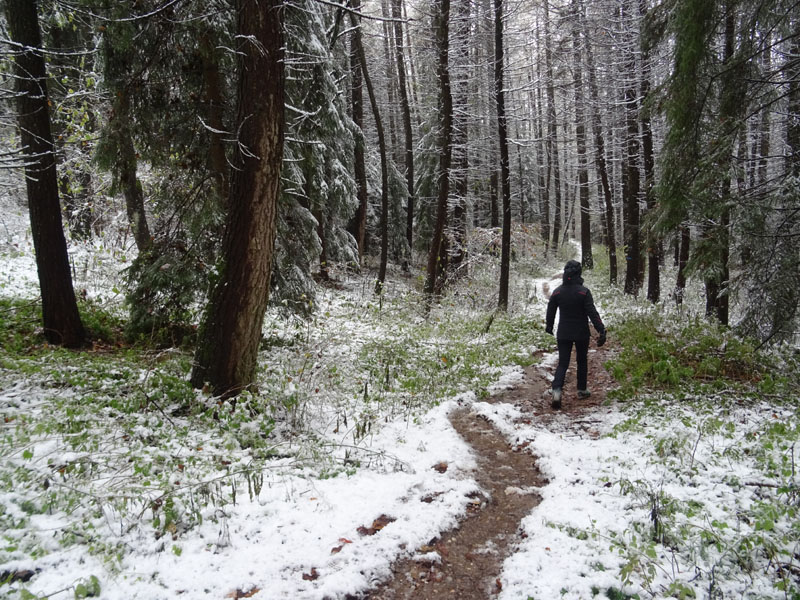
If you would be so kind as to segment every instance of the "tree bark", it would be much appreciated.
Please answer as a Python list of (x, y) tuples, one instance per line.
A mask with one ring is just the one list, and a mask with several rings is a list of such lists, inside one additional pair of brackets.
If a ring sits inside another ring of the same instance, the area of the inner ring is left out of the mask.
[[(616, 284), (618, 277), (618, 270), (616, 250), (616, 237), (613, 200), (606, 159), (605, 140), (599, 108), (599, 92), (596, 79), (596, 74), (593, 51), (589, 43), (586, 47), (588, 80), (592, 103), (592, 124), (595, 147), (595, 165), (600, 178), (604, 211), (604, 224), (605, 240), (609, 256), (609, 271), (610, 283)], [(585, 20), (582, 9), (581, 18), (585, 25)]]
[(407, 192), (406, 229), (406, 239), (410, 250), (413, 250), (413, 225), (415, 205), (415, 180), (414, 167), (413, 136), (410, 105), (406, 79), (406, 69), (405, 48), (403, 42), (401, 0), (392, 0), (392, 16), (395, 20), (394, 25), (396, 47), (395, 52), (397, 65), (398, 79), (404, 134), (404, 149)]
[(686, 281), (686, 271), (690, 253), (690, 228), (685, 225), (680, 228), (680, 238), (678, 244), (678, 270), (676, 282), (675, 298), (678, 305), (682, 304), (685, 293)]
[(397, 135), (397, 128), (395, 124), (397, 105), (397, 80), (392, 72), (397, 64), (394, 54), (396, 46), (393, 42), (394, 29), (391, 22), (391, 11), (387, 0), (381, 0), (381, 12), (383, 19), (383, 44), (385, 69), (387, 76), (384, 86), (386, 91), (388, 103), (387, 111), (388, 135), (389, 140), (388, 145), (393, 162), (397, 164), (400, 160), (399, 143)]
[[(717, 265), (714, 265), (714, 274), (706, 278), (706, 312), (709, 316), (714, 315), (722, 325), (729, 325), (730, 275), (730, 206), (731, 184), (730, 165), (723, 165), (727, 170), (719, 185), (719, 200), (721, 204), (718, 223), (705, 233), (713, 237), (713, 244), (719, 248), (716, 254)], [(731, 123), (738, 123), (742, 111), (737, 87), (743, 84), (737, 80), (736, 68), (733, 64), (736, 40), (736, 13), (733, 9), (733, 2), (727, 1), (725, 16), (724, 46), (723, 63), (726, 67), (722, 80), (719, 117), (721, 131), (731, 127)], [(733, 162), (734, 135), (731, 133), (721, 159), (728, 162)]]
[[(151, 248), (152, 241), (144, 204), (144, 196), (138, 176), (138, 160), (133, 138), (133, 129), (131, 109), (131, 88), (130, 73), (132, 69), (130, 56), (123, 51), (117, 51), (114, 45), (115, 41), (116, 27), (105, 29), (103, 46), (105, 57), (104, 71), (107, 84), (113, 94), (113, 109), (108, 125), (108, 135), (115, 157), (112, 168), (125, 201), (126, 212), (137, 249), (141, 255)], [(130, 24), (120, 24), (119, 27), (126, 27)]]
[[(548, 253), (550, 238), (549, 195), (549, 164), (547, 160), (544, 143), (539, 143), (537, 150), (538, 203), (539, 204), (541, 237), (545, 245), (545, 254)], [(536, 97), (535, 133), (538, 140), (544, 140), (544, 122), (543, 99), (541, 86), (537, 86)], [(540, 69), (537, 63), (537, 71), (540, 75)], [(537, 27), (537, 42), (539, 41)]]
[(374, 293), (381, 295), (386, 276), (388, 259), (388, 218), (389, 202), (388, 179), (388, 165), (387, 148), (383, 124), (376, 96), (368, 70), (359, 24), (355, 14), (350, 12), (351, 24), (355, 31), (354, 41), (360, 65), (364, 83), (366, 85), (375, 123), (378, 138), (381, 169), (381, 214), (380, 218), (381, 246), (379, 270)]
[(200, 330), (191, 381), (196, 388), (209, 384), (214, 394), (233, 397), (254, 384), (264, 315), (268, 299), (275, 240), (277, 204), (283, 153), (284, 129), (283, 4), (281, 0), (237, 0), (240, 64), (239, 68), (237, 130), (239, 134), (229, 202), (229, 210), (223, 242), (220, 279), (214, 289)]
[(46, 67), (42, 53), (42, 42), (37, 11), (37, 3), (31, 0), (6, 0), (6, 17), (12, 41), (19, 45), (15, 49), (15, 76), (17, 80), (17, 104), (22, 156), (24, 160), (28, 203), (42, 302), (44, 335), (49, 343), (71, 347), (79, 347), (84, 343), (85, 333), (79, 314), (72, 281), (65, 237), (63, 230), (49, 108)]
[(438, 54), (437, 72), (440, 86), (440, 108), (438, 190), (436, 216), (431, 245), (429, 250), (424, 291), (427, 307), (431, 306), (436, 285), (437, 269), (447, 212), (450, 182), (450, 172), (452, 160), (452, 130), (453, 108), (449, 66), (449, 24), (450, 0), (436, 0), (435, 9), (435, 31)]
[[(487, 92), (486, 119), (487, 126), (484, 134), (487, 139), (487, 157), (486, 164), (489, 174), (489, 224), (491, 228), (499, 228), (501, 224), (500, 211), (498, 200), (500, 192), (499, 174), (499, 166), (497, 162), (498, 150), (496, 146), (496, 138), (492, 130), (496, 119), (496, 101), (491, 97), (492, 93)], [(481, 0), (481, 7), (483, 15), (481, 33), (485, 42), (484, 50), (487, 64), (494, 58), (494, 13), (493, 0)], [(486, 90), (494, 90), (494, 76), (493, 69), (486, 68)]]
[(490, 228), (500, 228), (500, 212), (498, 203), (499, 189), (499, 175), (498, 171), (490, 161), (491, 169), (489, 180), (490, 212)]
[(573, 0), (573, 55), (574, 73), (576, 137), (578, 188), (580, 211), (581, 245), (581, 261), (583, 270), (590, 270), (594, 267), (591, 237), (591, 220), (589, 198), (589, 185), (586, 154), (586, 136), (584, 95), (582, 73), (582, 49), (580, 23), (579, 17), (582, 11), (579, 0)]
[[(653, 134), (648, 103), (651, 88), (650, 79), (651, 74), (650, 61), (650, 49), (649, 42), (645, 42), (642, 54), (642, 70), (641, 93), (643, 108), (641, 115), (642, 141), (642, 147), (645, 181), (645, 195), (647, 211), (651, 212), (655, 210), (657, 204), (655, 194), (655, 167)], [(660, 265), (663, 255), (663, 239), (651, 228), (647, 231), (648, 282), (647, 297), (650, 302), (657, 303), (660, 298)], [(639, 12), (642, 19), (646, 18), (647, 10), (647, 0), (639, 0)]]
[(547, 142), (549, 166), (552, 172), (552, 183), (554, 191), (555, 207), (552, 226), (552, 247), (557, 251), (560, 241), (562, 211), (561, 176), (559, 160), (557, 129), (557, 114), (555, 100), (552, 49), (549, 20), (550, 16), (548, 0), (544, 0), (543, 6), (544, 10), (545, 60), (546, 76), (546, 92), (548, 103), (548, 133)]
[(501, 267), (498, 306), (501, 310), (507, 310), (509, 297), (510, 251), (511, 243), (511, 207), (510, 174), (508, 143), (507, 121), (505, 103), (504, 76), (503, 17), (503, 0), (494, 0), (495, 20), (495, 58), (494, 62), (495, 86), (498, 120), (498, 139), (500, 151), (501, 184), (503, 216), (501, 259)]
[(202, 64), (203, 84), (206, 106), (206, 115), (209, 127), (213, 130), (208, 132), (209, 138), (209, 167), (217, 183), (217, 189), (222, 203), (227, 202), (229, 195), (229, 171), (226, 158), (222, 132), (225, 131), (223, 116), (224, 101), (218, 61), (216, 57), (216, 49), (211, 39), (210, 31), (204, 31), (200, 38), (200, 53)]
[[(634, 83), (631, 79), (626, 84), (623, 96), (625, 119), (625, 136), (623, 166), (623, 190), (624, 226), (626, 261), (625, 294), (637, 295), (642, 283), (640, 275), (641, 247), (640, 213), (639, 204), (640, 180), (639, 166), (640, 152), (637, 92)], [(636, 61), (631, 48), (627, 48), (631, 55), (626, 61), (625, 72), (632, 78), (636, 72)], [(623, 2), (623, 18), (627, 13)]]
[(452, 275), (457, 274), (467, 258), (467, 231), (466, 212), (469, 178), (469, 124), (467, 114), (469, 110), (469, 83), (468, 70), (470, 42), (471, 0), (458, 0), (456, 10), (453, 35), (454, 45), (453, 61), (456, 67), (452, 90), (454, 108), (452, 145), (453, 149), (453, 197), (450, 202), (452, 207), (451, 242), (449, 252), (449, 262), (448, 269)]
[(141, 254), (150, 249), (152, 239), (149, 228), (145, 208), (143, 191), (137, 174), (138, 162), (132, 136), (131, 125), (130, 103), (127, 89), (117, 90), (114, 106), (113, 134), (117, 139), (118, 161), (116, 165), (117, 174), (125, 201), (126, 211), (137, 248)]
[(357, 243), (359, 260), (363, 258), (366, 250), (366, 226), (368, 202), (368, 193), (365, 160), (365, 141), (363, 133), (364, 125), (363, 96), (363, 81), (361, 64), (358, 51), (361, 33), (360, 28), (354, 28), (350, 35), (350, 64), (351, 86), (351, 101), (352, 119), (360, 134), (356, 136), (354, 147), (354, 173), (358, 206), (351, 231)]

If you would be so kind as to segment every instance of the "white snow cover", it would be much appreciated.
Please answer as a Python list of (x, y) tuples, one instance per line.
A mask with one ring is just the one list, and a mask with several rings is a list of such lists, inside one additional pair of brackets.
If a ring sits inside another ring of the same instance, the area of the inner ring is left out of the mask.
[[(586, 599), (613, 588), (644, 597), (666, 597), (675, 582), (691, 587), (697, 597), (708, 597), (713, 581), (713, 567), (733, 558), (712, 544), (692, 565), (665, 544), (646, 544), (653, 497), (695, 503), (706, 522), (685, 522), (686, 527), (714, 529), (720, 521), (746, 533), (755, 525), (737, 520), (737, 510), (758, 501), (758, 487), (746, 487), (740, 483), (759, 479), (760, 473), (751, 460), (720, 451), (741, 444), (762, 424), (787, 421), (792, 413), (764, 405), (737, 407), (731, 420), (743, 425), (732, 435), (702, 429), (703, 418), (690, 411), (625, 427), (629, 417), (621, 407), (607, 406), (591, 415), (591, 428), (579, 428), (564, 415), (547, 425), (520, 422), (518, 410), (511, 405), (480, 403), (472, 392), (441, 400), (440, 405), (412, 419), (404, 415), (376, 428), (366, 449), (374, 455), (376, 464), (325, 478), (318, 472), (276, 464), (275, 471), (266, 471), (261, 489), (251, 494), (240, 490), (235, 504), (216, 507), (210, 502), (202, 510), (202, 523), (172, 540), (135, 528), (128, 531), (109, 504), (95, 522), (95, 540), (62, 548), (55, 535), (70, 521), (69, 513), (30, 514), (18, 509), (21, 499), (8, 481), (0, 489), (0, 505), (20, 519), (28, 518), (39, 539), (51, 539), (42, 556), (0, 564), (0, 572), (33, 569), (38, 573), (29, 583), (0, 586), (0, 595), (24, 588), (33, 594), (57, 598), (72, 597), (75, 584), (96, 576), (105, 600), (234, 597), (238, 589), (254, 598), (331, 599), (363, 591), (389, 575), (393, 560), (411, 554), (441, 532), (456, 525), (476, 487), (473, 454), (451, 425), (447, 415), (456, 406), (469, 405), (492, 421), (513, 445), (526, 443), (550, 482), (540, 490), (542, 501), (521, 524), (526, 534), (503, 565), (501, 599)], [(4, 216), (5, 234), (0, 260), (0, 294), (28, 297), (36, 296), (36, 275), (21, 211)], [(46, 409), (53, 391), (25, 378), (11, 383), (7, 378), (0, 392), (0, 406), (11, 418)], [(774, 588), (766, 565), (718, 584), (716, 597), (783, 598), (783, 594)], [(35, 458), (46, 456), (55, 464), (66, 464), (79, 456), (58, 439), (39, 439), (30, 447)], [(107, 277), (99, 284), (87, 266), (77, 284), (95, 297), (113, 295)], [(75, 264), (119, 260), (119, 255), (101, 253), (100, 246), (80, 251), (71, 245)], [(520, 367), (508, 366), (488, 391), (497, 395), (521, 381)], [(119, 565), (106, 565), (87, 549), (104, 545), (125, 548)], [(558, 279), (535, 280), (536, 302), (527, 307), (533, 318), (544, 319), (543, 284), (557, 285)], [(355, 323), (341, 334), (343, 356), (354, 332), (363, 337), (370, 336)], [(358, 532), (383, 515), (389, 523), (370, 536)], [(625, 565), (632, 565), (631, 549), (641, 548), (640, 569), (624, 576)], [(676, 465), (664, 459), (664, 448), (674, 447)], [(137, 435), (152, 435), (152, 424), (144, 421)], [(550, 354), (542, 364), (551, 370), (556, 361)], [(443, 461), (449, 466), (443, 474), (432, 467)], [(5, 458), (13, 463), (28, 460), (17, 454)], [(331, 416), (320, 407), (320, 420)]]
[[(794, 411), (766, 405), (735, 409), (731, 420), (748, 426), (731, 438), (722, 432), (701, 433), (704, 417), (687, 427), (686, 423), (697, 417), (689, 409), (668, 420), (653, 418), (653, 428), (644, 424), (641, 430), (615, 434), (613, 429), (625, 422), (625, 414), (612, 407), (591, 415), (592, 429), (587, 432), (565, 418), (547, 427), (518, 421), (522, 416), (512, 405), (479, 403), (474, 408), (496, 425), (513, 445), (527, 444), (527, 450), (538, 457), (538, 465), (550, 482), (540, 490), (542, 501), (522, 523), (526, 536), (503, 566), (501, 599), (532, 598), (588, 599), (611, 588), (646, 597), (670, 597), (669, 588), (678, 584), (691, 588), (693, 597), (785, 598), (766, 575), (769, 564), (765, 559), (760, 577), (733, 569), (737, 576), (714, 578), (713, 566), (721, 571), (736, 559), (734, 550), (709, 544), (705, 555), (690, 563), (667, 544), (651, 544), (647, 537), (654, 497), (696, 504), (698, 513), (704, 513), (703, 521), (683, 518), (680, 524), (691, 530), (734, 528), (741, 537), (757, 532), (757, 525), (737, 519), (742, 509), (759, 500), (758, 486), (747, 488), (740, 483), (759, 479), (759, 470), (749, 461), (720, 460), (728, 450), (734, 451), (764, 423), (790, 423)], [(658, 442), (673, 443), (691, 451), (676, 457), (682, 465), (666, 464)], [(648, 573), (647, 578), (636, 577), (626, 586), (619, 575), (631, 558)], [(625, 539), (639, 544), (639, 551), (626, 552), (618, 542)], [(631, 532), (631, 522), (641, 525)], [(782, 523), (788, 529), (796, 523)]]
[[(77, 547), (64, 551), (55, 546), (42, 560), (3, 565), (3, 569), (42, 569), (28, 589), (37, 594), (51, 593), (71, 584), (77, 575), (91, 572), (100, 578), (103, 599), (153, 599), (177, 596), (192, 598), (222, 598), (231, 591), (261, 589), (258, 598), (335, 598), (369, 586), (388, 576), (391, 563), (401, 554), (415, 551), (445, 528), (453, 527), (466, 508), (467, 494), (477, 489), (470, 473), (475, 464), (469, 449), (448, 423), (447, 414), (459, 401), (451, 400), (429, 412), (423, 425), (412, 428), (400, 422), (384, 428), (371, 445), (374, 452), (386, 451), (387, 472), (380, 473), (364, 469), (351, 476), (341, 475), (332, 479), (267, 474), (259, 494), (250, 500), (245, 492), (237, 503), (224, 509), (206, 508), (202, 525), (179, 540), (154, 542), (153, 534), (120, 537), (129, 551), (118, 573), (111, 573)], [(382, 514), (395, 519), (374, 535), (360, 535), (358, 527), (369, 527)], [(34, 525), (43, 530), (61, 527), (57, 518), (44, 517)], [(98, 534), (114, 539), (113, 517), (104, 528), (98, 524)], [(441, 475), (433, 466), (442, 461), (448, 462), (448, 471)], [(422, 502), (423, 497), (436, 493), (433, 502)]]

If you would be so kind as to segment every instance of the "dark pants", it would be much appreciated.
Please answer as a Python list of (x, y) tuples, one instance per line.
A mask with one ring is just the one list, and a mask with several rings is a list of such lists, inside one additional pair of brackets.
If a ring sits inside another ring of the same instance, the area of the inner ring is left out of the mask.
[(559, 355), (559, 359), (552, 387), (554, 389), (560, 389), (563, 387), (565, 376), (569, 366), (571, 352), (574, 343), (576, 349), (577, 371), (577, 386), (578, 390), (587, 390), (588, 357), (589, 340), (576, 341), (559, 339), (557, 340)]

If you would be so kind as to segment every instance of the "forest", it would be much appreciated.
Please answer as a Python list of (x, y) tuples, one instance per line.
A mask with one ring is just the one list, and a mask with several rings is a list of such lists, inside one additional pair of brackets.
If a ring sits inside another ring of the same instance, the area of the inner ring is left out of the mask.
[[(1, 0), (0, 28), (0, 531), (0, 594), (13, 598), (374, 598), (410, 556), (415, 598), (439, 597), (424, 584), (459, 576), (449, 531), (463, 528), (504, 494), (537, 499), (499, 548), (490, 543), (466, 554), (496, 556), (482, 583), (458, 581), (461, 598), (800, 598), (800, 498), (795, 463), (800, 392), (800, 3), (781, 0)], [(567, 396), (562, 413), (549, 408), (555, 340), (545, 332), (544, 310), (567, 259), (577, 259), (609, 331), (609, 346), (590, 350), (591, 403)], [(484, 460), (460, 424), (485, 421), (542, 479), (491, 492), (479, 476)]]

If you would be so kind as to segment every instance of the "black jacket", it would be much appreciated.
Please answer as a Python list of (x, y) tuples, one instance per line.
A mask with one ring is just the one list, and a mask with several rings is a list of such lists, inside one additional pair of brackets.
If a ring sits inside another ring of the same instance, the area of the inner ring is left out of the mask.
[(565, 276), (563, 284), (554, 290), (549, 300), (546, 318), (546, 330), (552, 333), (557, 308), (560, 312), (560, 317), (556, 338), (571, 341), (588, 341), (590, 337), (588, 322), (589, 318), (597, 332), (601, 334), (605, 331), (604, 325), (594, 305), (592, 295), (589, 289), (583, 285), (583, 279), (578, 276), (569, 278)]

